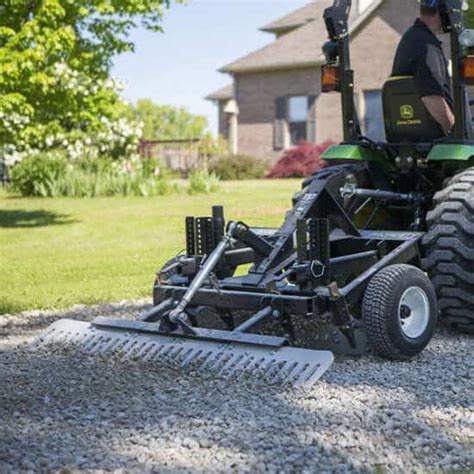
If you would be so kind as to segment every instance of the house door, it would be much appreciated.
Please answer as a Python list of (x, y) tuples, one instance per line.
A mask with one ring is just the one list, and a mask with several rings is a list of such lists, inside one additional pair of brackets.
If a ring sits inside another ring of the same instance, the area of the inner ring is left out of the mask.
[(378, 142), (385, 141), (385, 134), (382, 101), (382, 95), (380, 90), (366, 90), (364, 93), (364, 121), (363, 119), (364, 127), (364, 132), (367, 137)]

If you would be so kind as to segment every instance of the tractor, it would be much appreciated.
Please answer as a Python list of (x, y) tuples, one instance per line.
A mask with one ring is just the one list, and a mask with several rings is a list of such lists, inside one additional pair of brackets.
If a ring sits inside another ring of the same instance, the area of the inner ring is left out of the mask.
[(474, 136), (465, 86), (474, 84), (474, 31), (463, 28), (462, 0), (442, 0), (444, 31), (450, 35), (456, 124), (451, 134), (446, 136), (428, 112), (418, 94), (412, 77), (390, 77), (382, 88), (386, 140), (380, 144), (363, 135), (354, 102), (355, 75), (351, 67), (349, 43), (351, 0), (337, 0), (323, 13), (329, 39), (323, 48), (327, 63), (322, 70), (322, 92), (340, 94), (344, 140), (323, 153), (331, 165), (305, 180), (280, 228), (251, 227), (240, 221), (225, 221), (223, 206), (214, 206), (209, 217), (185, 217), (186, 253), (173, 258), (159, 270), (153, 288), (153, 308), (133, 320), (98, 317), (90, 323), (61, 320), (52, 325), (34, 342), (36, 347), (52, 343), (71, 344), (90, 354), (110, 353), (212, 373), (222, 377), (255, 378), (268, 382), (312, 386), (330, 366), (335, 354), (362, 356), (369, 353), (392, 360), (407, 360), (422, 352), (431, 339), (439, 322), (465, 332), (474, 332)]

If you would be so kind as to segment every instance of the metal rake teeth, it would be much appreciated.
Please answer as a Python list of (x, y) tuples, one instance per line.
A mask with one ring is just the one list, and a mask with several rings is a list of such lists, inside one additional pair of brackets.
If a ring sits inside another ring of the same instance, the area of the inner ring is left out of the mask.
[(97, 328), (88, 323), (63, 319), (56, 322), (33, 342), (33, 347), (39, 348), (53, 344), (62, 347), (74, 346), (87, 355), (111, 355), (122, 360), (138, 360), (157, 363), (164, 366), (179, 367), (185, 370), (212, 374), (217, 377), (231, 380), (256, 380), (271, 384), (287, 384), (304, 387), (310, 387), (320, 378), (333, 362), (333, 354), (328, 351), (318, 351), (288, 347), (273, 349), (263, 346), (235, 343), (221, 343), (197, 339), (176, 338), (172, 336), (157, 334), (149, 334), (111, 329)]

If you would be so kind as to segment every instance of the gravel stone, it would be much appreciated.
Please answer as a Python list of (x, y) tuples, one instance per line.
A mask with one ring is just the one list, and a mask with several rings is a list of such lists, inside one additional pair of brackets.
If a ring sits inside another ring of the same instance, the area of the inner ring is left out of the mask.
[(116, 472), (284, 472), (359, 473), (389, 471), (394, 473), (460, 470), (468, 471), (474, 468), (474, 396), (473, 367), (474, 338), (443, 331), (438, 333), (423, 354), (409, 362), (388, 362), (374, 357), (338, 358), (330, 371), (310, 390), (269, 387), (255, 383), (218, 380), (205, 375), (185, 375), (175, 370), (131, 361), (87, 357), (70, 350), (30, 351), (27, 344), (53, 321), (64, 317), (87, 321), (98, 315), (129, 318), (150, 307), (143, 301), (91, 306), (78, 305), (66, 311), (34, 311), (0, 317), (0, 472), (51, 471), (70, 473), (79, 471)]

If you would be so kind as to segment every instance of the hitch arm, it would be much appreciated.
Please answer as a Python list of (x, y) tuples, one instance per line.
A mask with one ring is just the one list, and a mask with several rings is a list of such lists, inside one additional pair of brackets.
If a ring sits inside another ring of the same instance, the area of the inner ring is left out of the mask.
[(168, 315), (170, 321), (174, 323), (182, 325), (184, 322), (183, 314), (186, 308), (191, 302), (193, 298), (208, 278), (231, 243), (237, 224), (232, 222), (229, 225), (228, 233), (222, 239), (215, 249), (206, 260), (179, 303)]

